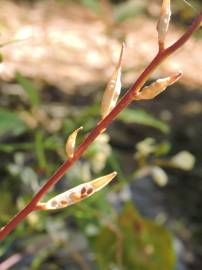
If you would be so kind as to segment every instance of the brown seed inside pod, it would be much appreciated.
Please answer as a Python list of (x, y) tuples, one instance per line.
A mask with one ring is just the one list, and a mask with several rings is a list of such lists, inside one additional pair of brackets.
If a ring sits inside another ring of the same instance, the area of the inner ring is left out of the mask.
[(86, 187), (83, 187), (81, 190), (81, 194), (85, 194), (86, 192)]
[(61, 205), (65, 207), (66, 205), (67, 207), (67, 203), (68, 204), (66, 200), (63, 200), (59, 203), (61, 203)]
[(51, 207), (53, 207), (53, 208), (57, 206), (57, 201), (55, 200), (54, 199), (51, 203)]
[(70, 199), (71, 197), (72, 202), (76, 202), (80, 200), (81, 199), (81, 195), (75, 192), (74, 192), (70, 194)]
[(91, 188), (88, 188), (87, 193), (88, 195), (92, 193), (93, 192), (93, 188), (89, 187)]

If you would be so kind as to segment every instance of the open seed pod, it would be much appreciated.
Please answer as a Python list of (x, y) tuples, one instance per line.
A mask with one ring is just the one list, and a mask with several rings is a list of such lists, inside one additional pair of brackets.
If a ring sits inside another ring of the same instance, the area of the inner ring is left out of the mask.
[(86, 183), (81, 184), (54, 197), (45, 203), (39, 203), (36, 208), (36, 209), (41, 210), (53, 210), (57, 209), (64, 208), (71, 205), (81, 201), (86, 198), (87, 198), (107, 185), (117, 174), (116, 172), (112, 172), (112, 173), (101, 177)]
[(182, 76), (182, 72), (181, 71), (171, 76), (161, 79), (159, 79), (153, 83), (148, 86), (144, 87), (139, 93), (139, 94), (135, 96), (135, 100), (139, 100), (152, 99), (154, 98), (162, 92), (169, 86), (173, 84), (178, 81), (181, 77)]

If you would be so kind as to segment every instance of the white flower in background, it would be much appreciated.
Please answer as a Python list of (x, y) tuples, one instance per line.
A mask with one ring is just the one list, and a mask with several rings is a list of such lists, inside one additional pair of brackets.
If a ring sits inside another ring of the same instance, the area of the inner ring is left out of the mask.
[(155, 183), (162, 187), (166, 185), (168, 182), (168, 177), (165, 171), (161, 168), (157, 166), (153, 166), (151, 169), (151, 174)]
[(179, 168), (183, 170), (192, 170), (194, 166), (195, 162), (195, 158), (190, 152), (186, 151), (182, 151), (180, 152), (174, 156), (173, 156), (171, 160), (171, 164), (175, 167)]

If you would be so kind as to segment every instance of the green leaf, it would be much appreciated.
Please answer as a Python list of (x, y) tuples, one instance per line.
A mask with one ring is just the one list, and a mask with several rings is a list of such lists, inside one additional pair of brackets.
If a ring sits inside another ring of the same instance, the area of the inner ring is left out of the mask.
[(23, 121), (17, 114), (17, 113), (1, 108), (0, 109), (0, 135), (3, 135), (9, 132), (14, 135), (18, 135), (24, 132), (27, 128), (26, 124)]
[(14, 211), (13, 210), (10, 206), (13, 204), (11, 196), (13, 195), (9, 192), (9, 191), (1, 188), (0, 196), (2, 201), (1, 200), (0, 209), (0, 214), (1, 218), (0, 222), (1, 221), (5, 222), (9, 216), (10, 215), (12, 215)]
[(43, 134), (39, 131), (38, 130), (35, 134), (35, 149), (40, 168), (46, 168), (47, 164), (45, 152), (44, 139)]
[(114, 268), (118, 269), (120, 268), (125, 270), (129, 269), (148, 270), (155, 270), (160, 269), (169, 270), (173, 270), (175, 265), (176, 260), (173, 247), (172, 238), (169, 232), (163, 227), (141, 217), (133, 205), (129, 203), (119, 217), (117, 223), (103, 228), (95, 241), (95, 247), (98, 265), (99, 265), (100, 269), (111, 269), (110, 266), (114, 265)]
[(140, 0), (131, 0), (129, 1), (124, 1), (124, 2), (120, 4), (115, 6), (114, 11), (114, 17), (115, 21), (121, 22), (129, 19), (141, 14), (144, 11), (146, 4), (144, 1)]
[(3, 56), (0, 52), (0, 63), (4, 62), (3, 61)]
[(162, 142), (156, 145), (155, 154), (156, 156), (160, 156), (168, 154), (170, 152), (171, 148), (172, 147), (170, 142), (166, 141)]
[(18, 83), (22, 86), (24, 90), (27, 94), (29, 98), (31, 105), (36, 107), (40, 105), (40, 97), (38, 93), (38, 90), (34, 85), (31, 80), (28, 79), (24, 77), (18, 73), (16, 76), (16, 79)]
[(80, 0), (81, 3), (90, 9), (99, 14), (100, 12), (100, 6), (99, 1), (93, 0)]
[(133, 124), (132, 123), (140, 124), (153, 127), (165, 133), (167, 133), (169, 132), (169, 128), (167, 124), (166, 124), (160, 120), (157, 119), (150, 114), (142, 110), (138, 109), (129, 109), (127, 108), (123, 110), (117, 118), (125, 123)]

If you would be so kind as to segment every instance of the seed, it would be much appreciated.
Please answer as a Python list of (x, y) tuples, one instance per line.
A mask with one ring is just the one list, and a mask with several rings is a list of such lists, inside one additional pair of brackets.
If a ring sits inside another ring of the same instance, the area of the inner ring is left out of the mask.
[(63, 207), (67, 206), (68, 204), (66, 200), (61, 200), (60, 203)]
[(78, 201), (78, 199), (79, 201), (81, 197), (80, 194), (79, 194), (75, 192), (71, 193), (69, 196), (71, 199), (73, 203)]
[(51, 207), (55, 208), (57, 205), (57, 201), (55, 200), (54, 199), (51, 203)]
[(88, 195), (92, 193), (93, 192), (93, 188), (89, 187), (91, 188), (88, 188), (87, 193)]
[(81, 194), (87, 193), (86, 192), (86, 187), (83, 187), (81, 190)]

